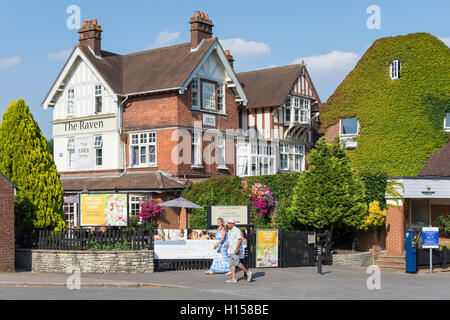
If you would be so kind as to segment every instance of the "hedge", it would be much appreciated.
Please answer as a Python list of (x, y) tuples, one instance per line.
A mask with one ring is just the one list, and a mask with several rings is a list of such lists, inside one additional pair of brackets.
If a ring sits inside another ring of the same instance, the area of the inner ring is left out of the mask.
[[(390, 176), (413, 176), (417, 175), (431, 154), (440, 149), (448, 140), (448, 133), (443, 131), (443, 121), (445, 112), (450, 112), (450, 50), (442, 41), (427, 33), (416, 33), (400, 36), (383, 38), (375, 41), (321, 109), (321, 120), (325, 128), (337, 123), (339, 119), (356, 116), (360, 124), (360, 134), (357, 139), (358, 145), (356, 149), (348, 152), (354, 166), (358, 171), (385, 172)], [(390, 62), (397, 59), (401, 61), (400, 80), (391, 80), (389, 73)]]

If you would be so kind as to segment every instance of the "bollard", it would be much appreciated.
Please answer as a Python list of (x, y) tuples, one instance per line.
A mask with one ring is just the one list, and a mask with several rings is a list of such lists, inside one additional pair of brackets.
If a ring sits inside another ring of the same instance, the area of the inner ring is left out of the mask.
[(322, 274), (322, 244), (323, 243), (319, 242), (318, 251), (318, 273), (321, 274)]

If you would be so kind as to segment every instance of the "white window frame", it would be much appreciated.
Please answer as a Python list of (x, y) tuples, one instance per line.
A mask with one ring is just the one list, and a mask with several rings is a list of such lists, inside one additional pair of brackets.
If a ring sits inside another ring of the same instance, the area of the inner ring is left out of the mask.
[(66, 227), (69, 228), (74, 228), (78, 227), (78, 204), (76, 203), (66, 203), (66, 201), (63, 205), (63, 210), (65, 215)]
[[(134, 217), (139, 218), (139, 214), (140, 208), (141, 210), (140, 204), (142, 201), (149, 200), (153, 198), (150, 194), (146, 195), (140, 194), (130, 194), (129, 197), (129, 218)], [(133, 213), (136, 212), (136, 214)]]
[(75, 94), (75, 89), (71, 88), (67, 90), (67, 97), (66, 112), (66, 116), (69, 117), (73, 117), (75, 112), (75, 106), (74, 102)]
[[(200, 109), (200, 98), (201, 100), (200, 93), (200, 79), (196, 78), (195, 78), (192, 80), (191, 91), (192, 109)], [(196, 98), (194, 97), (196, 94)], [(196, 104), (195, 102), (196, 100)]]
[(444, 118), (444, 129), (445, 131), (450, 132), (450, 121), (447, 122), (447, 118), (450, 119), (450, 112), (446, 112)]
[[(129, 151), (130, 153), (130, 167), (157, 167), (157, 135), (155, 131), (148, 131), (146, 132), (136, 132), (130, 133), (130, 147)], [(155, 152), (149, 152), (152, 148)], [(133, 150), (137, 150), (137, 157), (135, 151)], [(154, 158), (152, 162), (151, 160), (152, 156)]]
[[(280, 172), (300, 172), (304, 171), (305, 167), (305, 160), (306, 150), (305, 145), (301, 145), (293, 144), (285, 142), (281, 142), (280, 145)], [(298, 161), (300, 161), (299, 166), (297, 166)]]
[[(339, 136), (342, 137), (355, 137), (359, 135), (360, 129), (360, 125), (359, 120), (355, 117), (350, 117), (348, 118), (340, 119), (339, 124)], [(352, 133), (344, 134), (343, 131), (343, 120), (346, 119), (352, 119), (350, 118), (355, 118), (357, 122), (357, 133)]]
[(216, 111), (217, 104), (216, 101), (216, 84), (214, 83), (207, 82), (203, 81), (202, 84), (202, 108), (206, 110)]
[(226, 105), (226, 99), (225, 95), (226, 89), (225, 84), (221, 83), (219, 83), (217, 89), (217, 108), (218, 112), (223, 113), (225, 113)]
[(73, 162), (74, 158), (71, 157), (75, 157), (75, 138), (73, 137), (69, 137), (67, 140), (67, 146), (68, 162), (67, 164), (69, 168), (73, 168)]
[[(94, 110), (96, 114), (104, 112), (103, 111), (103, 88), (101, 84), (97, 84), (95, 87), (95, 102), (94, 106), (95, 110)], [(98, 110), (98, 107), (100, 101), (100, 110)]]
[(225, 136), (221, 133), (220, 132), (217, 136), (217, 144), (216, 149), (217, 155), (216, 159), (217, 163), (217, 168), (220, 169), (228, 169), (226, 165), (226, 140)]
[(270, 175), (276, 173), (275, 148), (275, 145), (263, 140), (259, 141), (248, 141), (238, 142), (237, 147), (237, 161), (238, 163), (237, 176), (249, 176)]
[[(291, 98), (287, 98), (284, 103), (284, 123), (290, 123), (292, 119), (292, 117)], [(287, 116), (287, 114), (289, 116), (289, 120)]]
[[(94, 137), (94, 141), (95, 159), (95, 167), (102, 167), (103, 165), (103, 137), (100, 135)], [(98, 162), (99, 158), (100, 160), (100, 165)]]
[(194, 168), (203, 168), (202, 163), (202, 132), (197, 132), (193, 131), (191, 136), (192, 140), (191, 157), (192, 165), (190, 165)]
[(392, 80), (395, 80), (400, 78), (400, 74), (401, 64), (400, 60), (393, 60), (390, 64), (390, 70), (389, 68), (390, 74), (390, 76)]

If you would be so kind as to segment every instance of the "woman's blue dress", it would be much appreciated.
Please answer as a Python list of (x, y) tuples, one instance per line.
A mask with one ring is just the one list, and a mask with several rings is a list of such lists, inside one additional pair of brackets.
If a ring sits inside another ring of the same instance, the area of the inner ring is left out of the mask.
[[(231, 271), (230, 264), (229, 265), (228, 255), (226, 247), (228, 241), (227, 240), (227, 235), (225, 232), (225, 239), (221, 244), (216, 250), (210, 270), (211, 271), (215, 273), (226, 273)], [(219, 231), (217, 231), (216, 236), (216, 240), (220, 241), (222, 238), (222, 233)]]

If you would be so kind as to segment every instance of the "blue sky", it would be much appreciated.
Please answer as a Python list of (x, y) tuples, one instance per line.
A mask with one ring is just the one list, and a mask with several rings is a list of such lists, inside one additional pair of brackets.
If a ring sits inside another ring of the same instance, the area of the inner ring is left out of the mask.
[[(196, 9), (208, 13), (214, 24), (214, 35), (220, 38), (225, 49), (230, 49), (236, 59), (235, 68), (237, 72), (291, 64), (304, 59), (323, 102), (328, 98), (374, 40), (383, 37), (418, 32), (428, 32), (440, 38), (449, 45), (450, 41), (450, 2), (446, 0), (412, 1), (361, 0), (277, 1), (232, 0), (224, 1), (152, 1), (122, 1), (118, 0), (102, 1), (49, 0), (35, 1), (1, 1), (0, 20), (1, 39), (0, 46), (0, 109), (1, 115), (13, 100), (23, 97), (30, 107), (34, 117), (47, 137), (51, 137), (52, 110), (43, 110), (40, 103), (63, 65), (68, 52), (78, 41), (78, 33), (65, 27), (69, 14), (65, 12), (70, 5), (78, 5), (81, 10), (81, 21), (97, 18), (103, 29), (102, 49), (118, 53), (127, 53), (189, 41), (189, 19)], [(370, 14), (365, 12), (370, 5), (378, 5), (381, 13), (381, 29), (369, 30), (365, 24)]]

